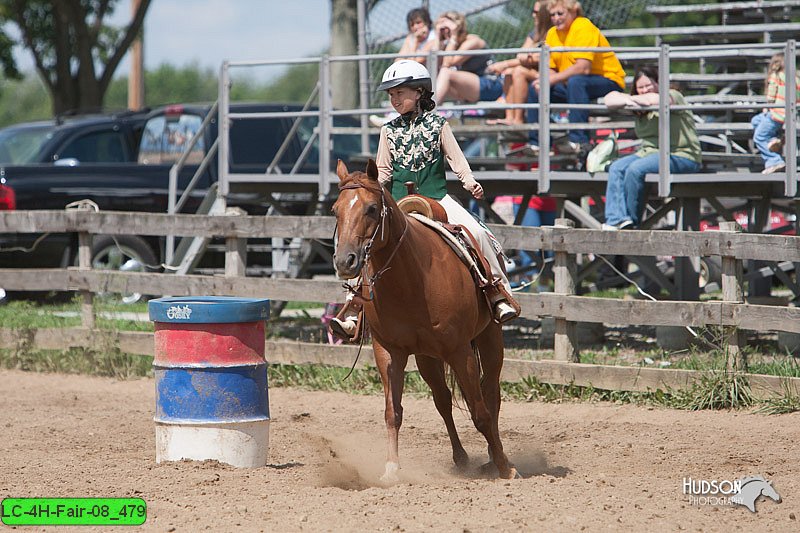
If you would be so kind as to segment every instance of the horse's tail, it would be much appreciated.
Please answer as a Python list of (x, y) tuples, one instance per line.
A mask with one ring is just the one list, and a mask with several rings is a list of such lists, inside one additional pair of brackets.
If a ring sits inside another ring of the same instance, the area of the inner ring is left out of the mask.
[[(459, 402), (459, 397), (464, 397), (463, 389), (456, 378), (455, 373), (450, 366), (445, 363), (445, 378), (452, 397), (454, 406), (463, 411), (469, 411), (469, 404), (466, 404), (466, 407)], [(474, 340), (469, 342), (478, 363), (479, 375), (479, 380), (483, 381), (483, 371), (481, 361), (480, 352)], [(455, 394), (457, 390), (459, 394)]]

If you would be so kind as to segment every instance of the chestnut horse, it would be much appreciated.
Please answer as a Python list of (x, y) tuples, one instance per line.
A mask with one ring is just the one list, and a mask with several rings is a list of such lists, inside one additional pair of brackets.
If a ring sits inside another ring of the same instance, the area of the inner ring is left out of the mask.
[(503, 450), (498, 427), (501, 398), (499, 381), (504, 350), (501, 326), (493, 321), (489, 307), (466, 267), (439, 235), (400, 210), (388, 190), (379, 184), (376, 163), (370, 159), (364, 172), (349, 173), (343, 161), (338, 161), (339, 195), (333, 207), (339, 229), (333, 265), (341, 279), (352, 279), (363, 273), (365, 284), (363, 302), (364, 312), (371, 331), (375, 360), (383, 383), (385, 398), (385, 419), (388, 435), (388, 456), (382, 481), (395, 482), (399, 468), (398, 435), (402, 422), (402, 399), (405, 369), (410, 354), (414, 354), (419, 372), (431, 389), (435, 405), (445, 423), (451, 443), (454, 463), (461, 468), (467, 465), (468, 458), (457, 434), (452, 414), (452, 397), (445, 378), (445, 363), (451, 368), (464, 397), (475, 426), (487, 440), (490, 458), (502, 478), (519, 477)]

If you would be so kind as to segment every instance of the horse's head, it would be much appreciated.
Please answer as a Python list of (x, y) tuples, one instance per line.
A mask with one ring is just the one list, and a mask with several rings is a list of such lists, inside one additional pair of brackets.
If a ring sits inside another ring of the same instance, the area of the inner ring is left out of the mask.
[(366, 173), (358, 171), (351, 173), (340, 159), (337, 166), (337, 174), (340, 180), (339, 187), (340, 193), (332, 208), (337, 221), (337, 236), (334, 257), (334, 266), (339, 277), (343, 279), (350, 279), (356, 277), (363, 267), (374, 241), (377, 250), (382, 243), (382, 230), (387, 207), (387, 194), (379, 183), (377, 166), (371, 158), (366, 165)]

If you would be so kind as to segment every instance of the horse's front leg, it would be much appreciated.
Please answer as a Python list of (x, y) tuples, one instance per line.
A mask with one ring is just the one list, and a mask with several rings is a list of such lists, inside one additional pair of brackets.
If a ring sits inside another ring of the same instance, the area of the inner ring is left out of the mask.
[(386, 483), (398, 483), (399, 457), (398, 436), (402, 421), (403, 410), (402, 405), (402, 398), (404, 383), (404, 373), (408, 358), (408, 354), (391, 353), (377, 341), (373, 337), (373, 347), (375, 360), (383, 383), (385, 399), (385, 420), (388, 438), (387, 460), (384, 473), (380, 480)]

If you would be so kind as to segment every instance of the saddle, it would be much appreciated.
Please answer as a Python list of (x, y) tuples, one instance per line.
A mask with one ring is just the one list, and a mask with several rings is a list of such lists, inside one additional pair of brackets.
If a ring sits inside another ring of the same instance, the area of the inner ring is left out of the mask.
[[(520, 311), (519, 305), (510, 293), (505, 289), (499, 277), (494, 276), (488, 263), (475, 238), (468, 229), (460, 225), (448, 223), (446, 212), (439, 202), (427, 197), (413, 193), (414, 183), (406, 182), (409, 194), (398, 202), (400, 209), (426, 226), (437, 232), (467, 267), (476, 285), (484, 294), (490, 309), (497, 300), (504, 299), (517, 310), (518, 315)], [(500, 260), (501, 269), (505, 262)]]
[[(404, 213), (409, 214), (416, 213), (431, 220), (434, 220), (443, 224), (448, 222), (447, 214), (443, 206), (435, 200), (421, 195), (410, 192), (408, 195), (398, 201), (398, 206)], [(413, 183), (409, 182), (405, 185), (413, 187)]]

